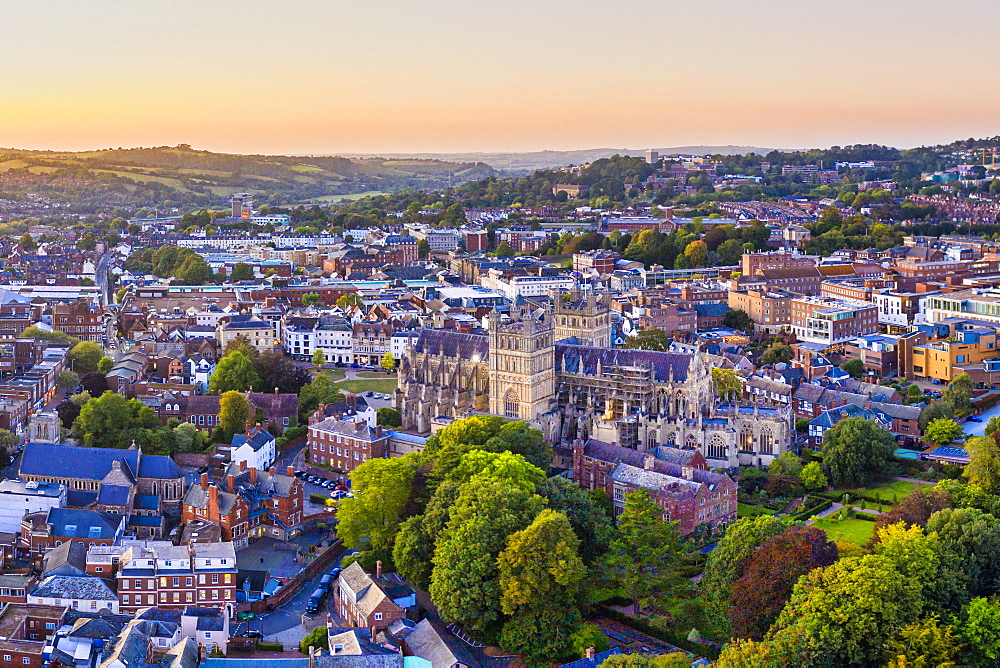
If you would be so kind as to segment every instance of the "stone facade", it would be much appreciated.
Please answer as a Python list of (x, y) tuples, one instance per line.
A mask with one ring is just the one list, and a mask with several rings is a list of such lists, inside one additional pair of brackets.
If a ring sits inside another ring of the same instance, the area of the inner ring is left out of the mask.
[[(714, 394), (710, 358), (701, 354), (645, 351), (598, 346), (593, 342), (603, 338), (601, 312), (607, 313), (606, 302), (592, 298), (583, 302), (571, 300), (560, 305), (514, 308), (509, 322), (494, 313), (489, 317), (489, 336), (462, 334), (441, 330), (421, 330), (399, 365), (396, 402), (405, 430), (427, 433), (436, 418), (460, 418), (479, 411), (527, 421), (538, 428), (553, 442), (595, 439), (643, 451), (662, 445), (699, 449), (713, 467), (732, 468), (741, 465), (766, 465), (790, 446), (794, 423), (790, 408), (726, 403)], [(583, 328), (574, 334), (571, 320), (556, 324), (573, 312), (581, 313), (576, 325)], [(558, 340), (557, 333), (572, 336)]]

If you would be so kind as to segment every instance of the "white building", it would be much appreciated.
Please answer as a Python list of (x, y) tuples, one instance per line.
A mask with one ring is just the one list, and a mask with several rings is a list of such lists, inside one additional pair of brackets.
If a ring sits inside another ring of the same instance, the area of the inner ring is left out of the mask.
[(65, 485), (54, 483), (12, 480), (1, 480), (0, 485), (0, 531), (15, 534), (19, 533), (21, 529), (21, 521), (25, 514), (40, 511), (47, 511), (54, 507), (65, 507), (67, 502), (67, 489)]
[(577, 280), (570, 276), (561, 275), (549, 276), (533, 276), (535, 275), (505, 277), (503, 273), (496, 269), (491, 269), (479, 279), (482, 286), (500, 292), (513, 302), (519, 297), (530, 297), (547, 296), (551, 290), (562, 291), (571, 291), (577, 289)]
[(238, 434), (233, 436), (230, 453), (230, 462), (246, 462), (249, 467), (262, 471), (268, 470), (275, 460), (275, 448), (276, 440), (274, 436), (264, 429), (257, 428), (246, 435)]

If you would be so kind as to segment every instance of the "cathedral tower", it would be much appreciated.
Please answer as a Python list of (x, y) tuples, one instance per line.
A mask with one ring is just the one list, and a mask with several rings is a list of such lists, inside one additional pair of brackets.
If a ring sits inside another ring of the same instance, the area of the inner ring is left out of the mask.
[(502, 325), (495, 311), (490, 315), (489, 326), (490, 345), (489, 360), (490, 413), (513, 419), (536, 420), (551, 410), (555, 397), (555, 362), (554, 329), (551, 313), (543, 308), (535, 310), (511, 311), (516, 321)]

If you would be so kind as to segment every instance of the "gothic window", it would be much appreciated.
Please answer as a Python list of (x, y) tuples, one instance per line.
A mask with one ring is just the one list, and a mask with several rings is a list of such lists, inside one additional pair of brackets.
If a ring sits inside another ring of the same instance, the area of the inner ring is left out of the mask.
[(774, 440), (770, 428), (766, 426), (760, 430), (759, 436), (758, 451), (763, 454), (773, 454), (773, 448)]
[(746, 424), (740, 429), (739, 436), (739, 450), (750, 452), (754, 451), (754, 439), (750, 424)]
[(725, 438), (722, 434), (714, 434), (709, 442), (707, 450), (709, 450), (707, 454), (709, 458), (718, 458), (723, 459), (727, 457), (727, 446)]
[(519, 418), (519, 403), (517, 394), (513, 388), (507, 391), (504, 400), (504, 415), (508, 418)]

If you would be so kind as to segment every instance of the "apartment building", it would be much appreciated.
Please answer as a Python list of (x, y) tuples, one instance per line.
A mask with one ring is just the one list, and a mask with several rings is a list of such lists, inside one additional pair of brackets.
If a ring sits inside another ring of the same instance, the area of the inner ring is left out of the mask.
[(237, 571), (235, 547), (232, 542), (204, 543), (176, 546), (166, 542), (131, 546), (122, 553), (116, 578), (122, 613), (133, 613), (142, 608), (153, 606), (170, 609), (183, 609), (193, 605), (223, 609), (230, 613), (235, 605)]
[(747, 313), (754, 322), (757, 329), (762, 331), (773, 332), (789, 328), (791, 321), (791, 300), (797, 296), (790, 292), (778, 289), (772, 290), (731, 290), (728, 294), (728, 308), (742, 310)]
[(373, 428), (364, 423), (345, 420), (332, 417), (309, 425), (308, 436), (308, 445), (310, 461), (335, 467), (345, 472), (349, 472), (369, 459), (387, 457), (389, 449), (389, 433), (378, 426)]
[(84, 341), (100, 342), (103, 336), (102, 313), (100, 309), (93, 309), (89, 299), (81, 299), (73, 302), (53, 304), (52, 308), (53, 328)]
[(813, 296), (794, 297), (790, 302), (791, 312), (791, 328), (800, 341), (810, 342), (827, 346), (845, 343), (864, 335), (876, 332), (878, 324), (877, 307), (872, 303)]

